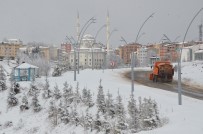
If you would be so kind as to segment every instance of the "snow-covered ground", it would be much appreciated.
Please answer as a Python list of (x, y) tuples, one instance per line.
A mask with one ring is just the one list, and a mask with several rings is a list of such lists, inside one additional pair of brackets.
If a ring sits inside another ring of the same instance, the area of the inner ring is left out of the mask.
[[(134, 93), (136, 100), (140, 95), (143, 99), (145, 97), (155, 99), (158, 104), (160, 115), (163, 118), (168, 118), (168, 123), (161, 127), (153, 130), (147, 131), (142, 131), (138, 133), (140, 134), (203, 134), (203, 101), (184, 96), (183, 97), (183, 105), (178, 105), (178, 94), (176, 93), (165, 91), (158, 89), (148, 87), (135, 83), (135, 89)], [(7, 106), (7, 102), (8, 90), (6, 91), (0, 92), (0, 124), (3, 124), (7, 121), (13, 121), (13, 127), (8, 127), (0, 126), (0, 132), (7, 134), (37, 133), (41, 134), (48, 133), (70, 134), (74, 132), (78, 134), (84, 133), (82, 128), (68, 125), (61, 124), (54, 128), (51, 127), (47, 118), (48, 114), (47, 113), (46, 107), (48, 107), (48, 102), (41, 98), (40, 103), (44, 108), (41, 112), (35, 113), (31, 110), (24, 112), (20, 112), (19, 106), (8, 109)], [(127, 110), (127, 105), (129, 98), (131, 90), (131, 82), (123, 78), (121, 74), (126, 71), (131, 69), (125, 67), (125, 69), (91, 70), (90, 69), (84, 70), (80, 70), (80, 74), (77, 74), (77, 80), (79, 83), (80, 91), (85, 87), (93, 92), (93, 98), (96, 99), (97, 93), (98, 88), (100, 79), (102, 79), (102, 85), (104, 89), (105, 95), (108, 91), (113, 94), (114, 99), (117, 95), (118, 90), (122, 97), (126, 112)], [(203, 62), (196, 62), (194, 63), (183, 63), (182, 73), (182, 78), (196, 84), (201, 85), (203, 82)], [(50, 87), (52, 90), (57, 83), (59, 89), (63, 89), (63, 83), (66, 81), (75, 88), (77, 82), (73, 80), (74, 72), (65, 72), (62, 76), (58, 77), (49, 77), (48, 79), (50, 83)], [(39, 86), (45, 83), (45, 77), (35, 79)], [(21, 87), (25, 87), (28, 89), (30, 85), (30, 82), (19, 82)], [(9, 73), (10, 67), (7, 66), (5, 62), (0, 61), (0, 62)], [(18, 97), (20, 101), (23, 95), (22, 93), (17, 95)], [(94, 113), (95, 112), (94, 108), (91, 112)], [(176, 79), (178, 74), (175, 74)]]

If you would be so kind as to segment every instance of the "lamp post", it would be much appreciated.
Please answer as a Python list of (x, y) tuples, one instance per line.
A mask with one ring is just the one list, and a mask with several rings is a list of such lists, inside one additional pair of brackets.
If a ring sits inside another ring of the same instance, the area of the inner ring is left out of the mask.
[(135, 61), (134, 52), (132, 52), (131, 57), (131, 83), (132, 81), (131, 86), (131, 91), (133, 94), (134, 90), (134, 70), (135, 62), (134, 64)]
[(178, 104), (181, 105), (182, 105), (182, 96), (181, 98), (182, 94), (182, 90), (181, 79), (181, 61), (182, 49), (184, 45), (184, 42), (186, 38), (186, 36), (191, 25), (194, 20), (197, 16), (203, 9), (202, 7), (195, 15), (189, 24), (185, 33), (182, 46), (179, 51), (180, 51), (178, 63)]
[(125, 42), (126, 46), (128, 44), (126, 40), (121, 36), (121, 40), (119, 40)]
[(135, 42), (137, 43), (139, 35), (140, 32), (143, 27), (148, 20), (153, 17), (154, 13), (152, 13), (143, 23), (140, 28), (137, 35)]
[[(91, 18), (85, 23), (80, 32), (79, 35), (77, 42), (78, 50), (78, 73), (79, 75), (79, 70), (80, 58), (80, 54), (79, 56), (80, 51), (79, 53), (80, 45), (81, 41), (85, 32), (89, 26), (90, 26), (93, 22), (94, 24), (96, 19), (93, 17)], [(81, 35), (82, 33), (82, 37)]]
[(97, 32), (94, 38), (95, 38), (95, 43), (96, 41), (96, 39), (101, 30), (105, 27), (106, 27), (106, 24), (105, 24), (101, 26)]

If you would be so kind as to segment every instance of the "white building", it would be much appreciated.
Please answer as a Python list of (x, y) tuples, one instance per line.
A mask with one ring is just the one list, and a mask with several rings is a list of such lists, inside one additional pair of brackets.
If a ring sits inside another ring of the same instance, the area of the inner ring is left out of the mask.
[[(74, 51), (76, 52), (76, 68), (78, 65), (78, 51), (79, 53), (79, 67), (82, 68), (103, 68), (105, 65), (105, 60), (106, 52), (101, 46), (99, 43), (95, 43), (95, 41), (94, 37), (88, 34), (82, 38), (80, 45), (80, 49), (74, 50), (75, 49), (71, 50), (70, 55), (70, 63), (71, 67), (74, 67)], [(72, 48), (74, 48), (73, 46)]]
[(181, 61), (185, 62), (190, 61), (198, 60), (199, 58), (200, 53), (202, 53), (201, 49), (202, 51), (203, 49), (203, 44), (198, 44), (196, 45), (195, 45), (183, 48), (182, 50)]
[(147, 66), (147, 53), (148, 55), (147, 51), (147, 47), (146, 46), (142, 46), (138, 48), (137, 51), (138, 67), (139, 66)]

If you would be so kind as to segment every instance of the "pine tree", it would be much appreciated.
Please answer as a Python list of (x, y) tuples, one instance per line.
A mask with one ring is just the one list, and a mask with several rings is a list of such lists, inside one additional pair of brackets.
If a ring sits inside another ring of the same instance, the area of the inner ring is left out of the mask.
[(14, 83), (14, 89), (13, 89), (15, 93), (16, 94), (20, 93), (20, 84), (18, 83)]
[(14, 83), (15, 81), (15, 77), (14, 70), (13, 68), (10, 74), (10, 78), (9, 79), (11, 83)]
[(39, 92), (39, 90), (33, 81), (32, 81), (30, 85), (30, 88), (28, 92), (28, 95), (33, 96), (34, 96), (36, 92)]
[(80, 122), (78, 113), (76, 107), (72, 108), (71, 107), (70, 120), (73, 125), (74, 123), (76, 127), (77, 125), (78, 127), (79, 122)]
[(81, 100), (81, 96), (79, 90), (79, 82), (77, 82), (75, 94), (75, 98), (74, 102), (79, 103), (80, 103)]
[(39, 103), (38, 96), (39, 96), (37, 91), (35, 91), (32, 99), (32, 104), (34, 112), (38, 112), (42, 109), (40, 104)]
[(69, 93), (68, 88), (69, 86), (66, 80), (64, 84), (63, 83), (64, 87), (63, 90), (63, 94), (68, 94)]
[(28, 100), (26, 96), (24, 95), (22, 99), (22, 105), (21, 103), (20, 110), (22, 111), (30, 109), (29, 108), (28, 104)]
[(93, 124), (95, 130), (96, 128), (97, 132), (100, 132), (102, 128), (102, 122), (99, 114), (99, 110), (96, 115), (96, 118)]
[(115, 107), (113, 103), (112, 94), (108, 93), (110, 92), (108, 90), (106, 102), (106, 107), (107, 115), (111, 117), (112, 118), (114, 118), (115, 114)]
[(5, 81), (6, 81), (6, 76), (4, 72), (3, 68), (0, 64), (0, 80)]
[(59, 120), (58, 122), (59, 118), (58, 120), (59, 116), (58, 107), (56, 105), (54, 100), (50, 101), (50, 104), (48, 112), (48, 116), (53, 126), (54, 124), (54, 126), (58, 125)]
[(65, 124), (68, 124), (70, 121), (70, 116), (67, 105), (67, 104), (61, 102), (63, 101), (60, 101), (59, 109), (61, 110), (58, 110), (59, 114), (59, 118), (61, 121), (62, 122)]
[(3, 91), (7, 89), (6, 82), (2, 80), (0, 80), (0, 91)]
[(94, 104), (92, 99), (92, 95), (90, 91), (91, 90), (88, 90), (87, 95), (86, 105), (89, 107), (92, 107)]
[(157, 107), (156, 103), (154, 102), (149, 98), (150, 99), (144, 98), (143, 103), (141, 105), (141, 113), (139, 114), (141, 114), (140, 118), (141, 116), (142, 129), (145, 130), (150, 130), (154, 128), (158, 127), (159, 121), (159, 119)]
[(118, 93), (117, 100), (115, 108), (116, 115), (117, 119), (116, 128), (121, 130), (125, 130), (127, 127), (127, 125), (125, 123), (125, 114), (124, 107), (122, 103), (122, 99), (119, 93), (118, 91)]
[(128, 103), (128, 112), (130, 116), (129, 123), (129, 127), (131, 130), (131, 132), (135, 133), (139, 131), (140, 130), (139, 119), (139, 112), (136, 106), (136, 99), (135, 101), (133, 91), (130, 96), (130, 101)]
[(9, 108), (10, 107), (12, 107), (17, 105), (18, 103), (18, 99), (16, 98), (14, 93), (12, 92), (10, 92), (7, 100)]
[(83, 125), (86, 131), (89, 127), (90, 128), (92, 132), (93, 127), (92, 129), (93, 125), (93, 120), (92, 116), (88, 111), (87, 109), (86, 114), (83, 120), (84, 120), (83, 123)]
[(88, 95), (87, 91), (88, 90), (84, 87), (82, 91), (82, 99), (85, 104), (87, 100), (87, 93)]
[(58, 100), (60, 97), (61, 99), (61, 94), (59, 88), (58, 90), (58, 85), (56, 84), (55, 88), (54, 86), (54, 90), (53, 94), (54, 98)]
[(47, 78), (47, 77), (46, 75), (45, 84), (45, 85), (43, 89), (44, 90), (43, 97), (44, 98), (46, 99), (51, 97), (52, 95), (51, 96), (52, 93), (50, 89), (48, 88), (50, 87), (49, 82)]
[(103, 88), (101, 84), (101, 80), (100, 78), (100, 83), (97, 96), (97, 103), (98, 111), (104, 113), (106, 112), (105, 96), (104, 97)]

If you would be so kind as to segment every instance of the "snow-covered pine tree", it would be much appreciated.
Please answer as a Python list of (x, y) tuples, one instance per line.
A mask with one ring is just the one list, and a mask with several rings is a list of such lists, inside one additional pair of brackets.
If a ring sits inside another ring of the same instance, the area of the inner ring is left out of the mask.
[(153, 101), (150, 97), (148, 100), (148, 112), (149, 110), (148, 115), (149, 119), (148, 117), (149, 120), (147, 121), (150, 121), (150, 128), (152, 129), (158, 127), (159, 123), (160, 123), (160, 119), (159, 118), (157, 105), (154, 99), (154, 101)]
[(144, 98), (143, 103), (141, 105), (141, 114), (140, 118), (141, 116), (142, 129), (145, 130), (150, 130), (154, 128), (158, 127), (158, 125), (160, 121), (159, 116), (156, 114), (158, 114), (158, 110), (155, 108), (157, 108), (156, 103), (155, 103), (149, 98), (150, 99)]
[(118, 95), (116, 101), (115, 109), (117, 120), (116, 124), (116, 128), (119, 130), (123, 130), (127, 129), (127, 126), (125, 122), (126, 122), (125, 119), (125, 112), (124, 107), (122, 102), (122, 98), (119, 93), (119, 92), (118, 90)]
[(15, 82), (14, 85), (14, 89), (13, 89), (15, 93), (16, 94), (20, 93), (20, 84)]
[(10, 74), (10, 78), (9, 79), (11, 83), (14, 83), (15, 81), (14, 69), (12, 69)]
[(30, 85), (30, 90), (29, 88), (28, 95), (30, 96), (34, 96), (36, 92), (39, 92), (39, 90), (35, 84), (33, 80)]
[(7, 100), (8, 104), (8, 107), (12, 107), (17, 105), (18, 104), (18, 100), (15, 96), (15, 93), (11, 92), (10, 92)]
[(97, 96), (97, 101), (96, 99), (98, 111), (99, 112), (105, 113), (106, 111), (105, 97), (103, 92), (103, 88), (101, 84), (101, 80), (102, 81), (100, 78), (100, 83)]
[(106, 109), (107, 115), (111, 117), (112, 118), (116, 117), (115, 116), (115, 108), (112, 97), (112, 93), (111, 95), (109, 92), (108, 90), (106, 101)]
[(155, 121), (155, 125), (153, 126), (158, 127), (160, 125), (161, 121), (160, 122), (159, 112), (157, 104), (158, 103), (154, 100), (152, 104), (153, 105), (154, 113), (153, 118), (154, 116)]
[(51, 124), (55, 126), (58, 125), (59, 116), (58, 107), (56, 105), (54, 100), (52, 100), (51, 99), (50, 104), (48, 111), (48, 117), (51, 122)]
[(40, 104), (39, 103), (38, 97), (39, 95), (37, 91), (35, 91), (33, 95), (32, 102), (32, 104), (34, 112), (39, 112), (42, 108)]
[(93, 120), (92, 116), (89, 112), (87, 109), (86, 114), (83, 121), (83, 128), (84, 126), (85, 130), (88, 130), (90, 127), (91, 132), (93, 129)]
[(45, 84), (43, 90), (44, 90), (43, 97), (44, 98), (46, 99), (51, 97), (52, 95), (52, 93), (50, 89), (49, 90), (50, 85), (49, 87), (49, 82), (47, 76), (46, 76), (45, 80)]
[(28, 110), (29, 109), (27, 96), (25, 94), (22, 99), (22, 105), (21, 103), (20, 109), (21, 111)]
[(136, 105), (136, 99), (135, 101), (133, 91), (130, 96), (130, 101), (128, 101), (128, 112), (130, 116), (129, 121), (129, 130), (130, 128), (132, 133), (136, 133), (140, 130), (139, 117), (139, 112)]
[(58, 100), (60, 97), (61, 99), (61, 94), (57, 84), (56, 85), (54, 88), (53, 94), (54, 98)]
[(69, 85), (66, 80), (63, 84), (64, 85), (63, 90), (63, 96), (67, 94), (69, 94), (69, 90), (68, 89)]
[(97, 130), (97, 132), (100, 132), (102, 129), (102, 122), (99, 114), (99, 110), (96, 115), (96, 118), (93, 123), (93, 128)]
[(81, 102), (81, 96), (79, 90), (79, 82), (77, 82), (76, 89), (75, 94), (74, 92), (75, 95), (74, 102), (79, 103)]
[(86, 103), (87, 99), (87, 88), (85, 86), (82, 91), (82, 97), (83, 103)]
[(63, 103), (60, 99), (60, 103), (59, 108), (61, 110), (58, 110), (59, 114), (59, 118), (62, 123), (67, 124), (70, 122), (70, 116), (69, 111), (67, 105), (68, 104)]
[(74, 108), (71, 108), (70, 118), (71, 124), (76, 125), (74, 126), (78, 126), (79, 122), (80, 124), (79, 116), (75, 105)]
[(60, 76), (61, 76), (62, 70), (58, 65), (57, 67), (55, 67), (53, 72), (52, 75), (53, 77)]
[(6, 81), (6, 76), (4, 72), (4, 70), (1, 64), (0, 67), (0, 80), (5, 81)]
[(71, 98), (73, 95), (72, 86), (69, 86), (67, 82), (67, 81), (62, 85), (64, 85), (63, 92), (63, 97), (66, 102), (66, 104), (71, 104), (73, 100)]
[(86, 104), (89, 108), (93, 106), (94, 104), (92, 99), (92, 95), (89, 89), (87, 92), (87, 97)]
[(6, 82), (2, 80), (0, 80), (0, 91), (3, 91), (7, 89)]

